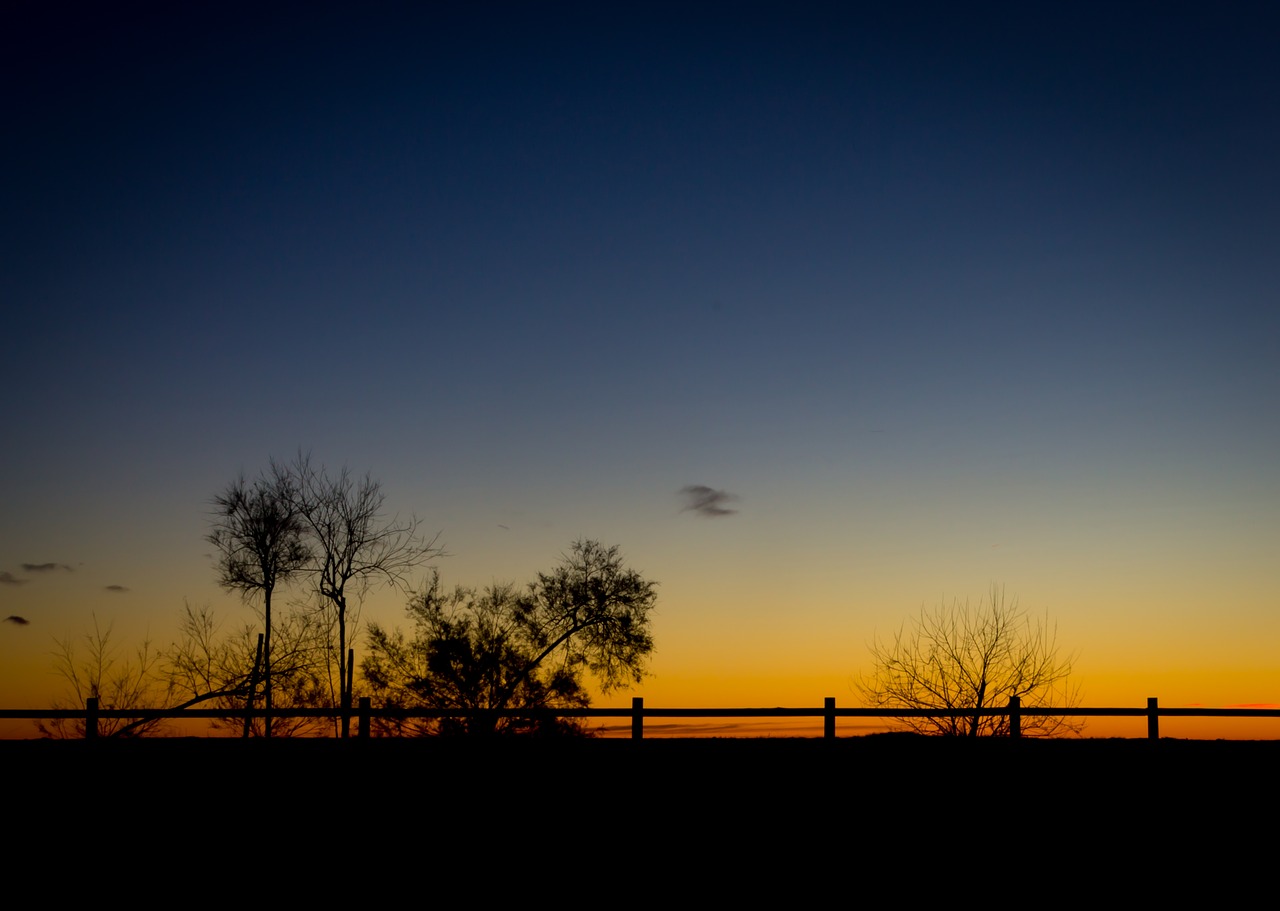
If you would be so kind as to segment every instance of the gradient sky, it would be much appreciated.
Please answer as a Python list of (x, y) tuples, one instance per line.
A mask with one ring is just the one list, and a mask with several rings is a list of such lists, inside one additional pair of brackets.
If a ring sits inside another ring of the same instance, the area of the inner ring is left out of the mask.
[[(217, 587), (206, 535), (211, 498), (236, 475), (298, 451), (381, 478), (393, 510), (416, 514), (446, 545), (445, 583), (530, 580), (582, 536), (620, 545), (630, 564), (661, 584), (652, 679), (598, 704), (745, 706), (855, 704), (850, 680), (867, 667), (867, 643), (930, 603), (983, 595), (994, 582), (1055, 621), (1088, 705), (1280, 704), (1280, 307), (1280, 58), (1270, 4), (644, 4), (272, 4), (267, 10), (234, 4), (8, 5), (0, 26), (6, 98), (0, 243), (6, 443), (0, 449), (0, 611), (31, 622), (0, 625), (0, 706), (46, 705), (59, 688), (50, 653), (57, 639), (110, 623), (121, 645), (171, 642), (184, 599), (239, 623), (249, 610)], [(726, 492), (733, 513), (712, 518), (684, 508), (689, 484)], [(367, 603), (364, 618), (400, 624), (404, 598), (386, 592)], [(1274, 722), (1256, 722), (1244, 736), (1280, 736)]]

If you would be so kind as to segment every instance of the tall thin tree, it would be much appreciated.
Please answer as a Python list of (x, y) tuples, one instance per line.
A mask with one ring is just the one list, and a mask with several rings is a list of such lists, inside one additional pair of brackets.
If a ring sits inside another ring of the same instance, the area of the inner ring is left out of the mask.
[(265, 736), (271, 736), (272, 683), (271, 664), (272, 599), (277, 587), (287, 582), (309, 564), (311, 554), (303, 535), (305, 528), (301, 511), (298, 481), (289, 470), (273, 461), (269, 470), (251, 483), (242, 475), (213, 499), (215, 511), (208, 539), (218, 550), (219, 583), (225, 588), (239, 592), (247, 601), (261, 597), (264, 623), (263, 693), (266, 716), (264, 727)]
[(400, 590), (407, 586), (409, 574), (431, 557), (441, 555), (436, 536), (425, 540), (419, 533), (420, 524), (416, 518), (386, 517), (383, 512), (385, 499), (380, 483), (367, 474), (357, 479), (345, 466), (332, 477), (323, 466), (314, 465), (308, 455), (301, 454), (288, 469), (297, 485), (298, 511), (303, 521), (312, 556), (311, 570), (320, 601), (332, 608), (337, 630), (339, 685), (342, 714), (341, 735), (349, 735), (349, 713), (353, 689), (348, 656), (349, 627), (356, 607), (370, 588), (384, 583)]

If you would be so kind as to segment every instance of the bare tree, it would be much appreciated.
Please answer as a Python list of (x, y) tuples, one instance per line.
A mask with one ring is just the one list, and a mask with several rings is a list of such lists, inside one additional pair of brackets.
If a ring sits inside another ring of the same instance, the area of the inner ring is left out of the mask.
[[(160, 669), (161, 656), (146, 640), (129, 656), (122, 657), (112, 639), (112, 628), (101, 629), (95, 614), (93, 621), (93, 630), (77, 640), (69, 636), (59, 642), (55, 654), (55, 671), (67, 683), (68, 697), (54, 702), (53, 708), (85, 710), (88, 698), (95, 698), (102, 709), (122, 710), (163, 708), (167, 702), (167, 690)], [(98, 721), (98, 736), (120, 737), (140, 736), (161, 726), (162, 718), (141, 719), (103, 718)], [(47, 738), (83, 738), (87, 731), (85, 718), (56, 718), (36, 723), (37, 729)]]
[(289, 470), (296, 484), (298, 512), (303, 521), (312, 557), (310, 569), (321, 604), (331, 610), (336, 625), (339, 698), (342, 709), (341, 736), (349, 736), (349, 710), (352, 703), (353, 684), (348, 656), (349, 632), (364, 596), (375, 586), (388, 585), (402, 590), (408, 587), (410, 574), (433, 556), (441, 555), (436, 536), (426, 540), (419, 534), (420, 524), (416, 518), (384, 517), (385, 496), (380, 483), (367, 474), (357, 479), (345, 466), (331, 477), (323, 466), (315, 466), (308, 456), (300, 454)]
[[(178, 639), (166, 653), (166, 671), (174, 697), (184, 700), (175, 710), (209, 702), (228, 711), (226, 717), (214, 723), (214, 727), (243, 728), (245, 735), (266, 735), (266, 719), (251, 719), (239, 713), (249, 707), (259, 669), (262, 635), (252, 623), (224, 633), (210, 608), (196, 608), (186, 605)], [(320, 708), (333, 706), (325, 686), (327, 674), (326, 650), (330, 636), (321, 617), (313, 611), (290, 609), (276, 619), (273, 641), (274, 708), (278, 711), (293, 708)], [(315, 730), (318, 724), (315, 719), (272, 717), (272, 736), (288, 736)]]
[(263, 669), (263, 691), (266, 714), (265, 736), (271, 737), (272, 681), (272, 600), (275, 590), (307, 566), (311, 556), (303, 536), (305, 528), (299, 505), (300, 496), (297, 478), (286, 468), (273, 461), (269, 470), (250, 484), (243, 475), (214, 498), (215, 515), (208, 539), (218, 550), (219, 581), (227, 589), (237, 591), (249, 602), (261, 598), (264, 634)]
[[(868, 705), (888, 709), (936, 710), (943, 713), (935, 717), (899, 717), (898, 722), (907, 729), (921, 733), (957, 736), (997, 736), (1009, 734), (1008, 715), (980, 715), (981, 710), (1004, 708), (1012, 697), (1019, 697), (1024, 708), (1070, 709), (1079, 705), (1079, 689), (1070, 682), (1072, 659), (1059, 651), (1055, 630), (1046, 619), (1033, 619), (1012, 600), (1006, 600), (1003, 589), (994, 585), (989, 596), (975, 608), (966, 601), (922, 609), (918, 617), (900, 627), (890, 643), (876, 639), (869, 647), (875, 670), (855, 685)], [(1060, 715), (1023, 717), (1021, 731), (1031, 737), (1080, 732), (1084, 724)]]
[[(168, 649), (166, 669), (172, 692), (183, 700), (180, 708), (186, 708), (211, 701), (229, 708), (249, 709), (261, 660), (260, 647), (248, 658), (227, 639), (219, 637), (219, 625), (209, 606), (194, 608), (187, 602), (180, 624), (180, 637)], [(247, 717), (243, 722), (245, 737), (251, 732)]]

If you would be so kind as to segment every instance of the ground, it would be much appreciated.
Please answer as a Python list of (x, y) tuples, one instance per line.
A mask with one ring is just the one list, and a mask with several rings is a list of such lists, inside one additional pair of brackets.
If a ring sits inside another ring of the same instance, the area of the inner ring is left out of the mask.
[(859, 891), (886, 879), (906, 891), (959, 889), (973, 876), (987, 889), (1088, 883), (1087, 891), (1174, 895), (1192, 877), (1213, 877), (1219, 899), (1249, 885), (1255, 859), (1270, 869), (1276, 800), (1273, 784), (1280, 742), (1140, 740), (969, 741), (883, 736), (835, 740), (469, 741), (464, 740), (274, 741), (156, 739), (131, 742), (0, 741), (6, 775), (26, 808), (27, 846), (46, 851), (64, 843), (91, 844), (102, 862), (158, 861), (167, 869), (209, 862), (240, 864), (267, 857), (349, 867), (353, 887), (371, 874), (482, 875), (474, 887), (535, 888), (534, 881), (566, 875), (613, 889), (712, 889), (750, 896)]

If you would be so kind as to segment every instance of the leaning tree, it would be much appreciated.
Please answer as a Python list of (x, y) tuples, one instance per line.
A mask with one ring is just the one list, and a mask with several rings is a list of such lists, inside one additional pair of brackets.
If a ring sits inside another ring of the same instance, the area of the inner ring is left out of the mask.
[(584, 539), (574, 543), (559, 565), (523, 589), (498, 584), (482, 591), (464, 588), (445, 591), (434, 573), (430, 584), (411, 600), (407, 610), (415, 625), (412, 636), (371, 623), (369, 656), (362, 665), (366, 680), (387, 707), (457, 709), (462, 713), (415, 729), (421, 732), (493, 733), (498, 732), (578, 732), (581, 726), (554, 717), (554, 710), (587, 707), (591, 681), (602, 693), (642, 678), (653, 644), (649, 619), (656, 602), (656, 584), (624, 564), (619, 549)]

